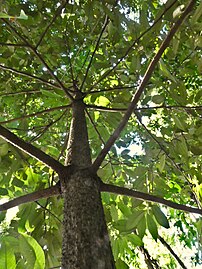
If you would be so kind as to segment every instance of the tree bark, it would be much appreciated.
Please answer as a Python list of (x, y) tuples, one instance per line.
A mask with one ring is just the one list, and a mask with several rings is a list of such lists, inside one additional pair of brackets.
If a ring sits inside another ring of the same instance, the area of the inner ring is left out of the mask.
[(91, 161), (85, 115), (85, 107), (81, 99), (74, 102), (72, 108), (72, 119), (70, 131), (66, 162), (68, 173), (68, 177), (64, 175), (61, 179), (61, 187), (64, 200), (63, 238), (62, 255), (62, 269), (111, 269), (115, 268), (113, 257), (103, 210), (101, 198), (98, 178), (91, 173)]

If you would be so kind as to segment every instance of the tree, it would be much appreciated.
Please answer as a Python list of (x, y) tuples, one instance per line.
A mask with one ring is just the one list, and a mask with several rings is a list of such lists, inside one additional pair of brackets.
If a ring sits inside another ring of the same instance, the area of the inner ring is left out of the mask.
[[(202, 5), (196, 1), (148, 1), (113, 0), (103, 1), (18, 1), (2, 2), (0, 15), (1, 21), (0, 63), (1, 82), (0, 169), (0, 195), (10, 200), (0, 205), (2, 230), (0, 253), (0, 268), (59, 268), (62, 256), (62, 268), (74, 269), (79, 268), (128, 268), (132, 265), (136, 268), (143, 268), (143, 263), (139, 265), (137, 251), (142, 252), (148, 268), (175, 268), (178, 262), (182, 268), (187, 268), (174, 249), (176, 242), (173, 235), (166, 234), (165, 230), (171, 226), (171, 230), (183, 245), (190, 247), (199, 246), (201, 238), (202, 220), (198, 217), (202, 214), (201, 203), (202, 193), (201, 160), (202, 151), (201, 104), (201, 23)], [(154, 259), (143, 242), (150, 233), (156, 244), (161, 242), (173, 256), (169, 261), (169, 265), (161, 265), (158, 255)], [(7, 224), (6, 210), (15, 206), (19, 206), (15, 217)], [(134, 154), (130, 151), (131, 145), (141, 146), (141, 152)], [(194, 264), (200, 264), (199, 250), (193, 258)]]

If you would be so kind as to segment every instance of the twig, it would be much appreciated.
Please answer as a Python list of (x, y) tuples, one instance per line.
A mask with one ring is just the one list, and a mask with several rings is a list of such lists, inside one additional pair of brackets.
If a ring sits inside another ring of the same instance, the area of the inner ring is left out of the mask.
[(88, 75), (88, 73), (92, 64), (95, 54), (99, 46), (100, 41), (103, 34), (109, 22), (109, 19), (107, 15), (105, 18), (105, 20), (104, 24), (100, 33), (97, 41), (93, 52), (91, 56), (90, 61), (87, 67), (82, 83), (80, 87), (80, 91), (82, 91), (84, 84)]
[(5, 66), (0, 64), (0, 68), (6, 71), (7, 71), (17, 74), (17, 75), (21, 75), (35, 80), (40, 81), (40, 82), (45, 84), (51, 87), (53, 87), (57, 89), (60, 89), (61, 91), (61, 87), (60, 86), (53, 83), (47, 81), (41, 78), (31, 74), (21, 71), (19, 71), (13, 68)]
[(195, 1), (191, 0), (187, 7), (181, 16), (176, 22), (170, 31), (161, 45), (158, 51), (152, 60), (147, 69), (144, 76), (142, 81), (137, 91), (133, 97), (132, 101), (129, 106), (120, 123), (108, 140), (105, 145), (104, 147), (97, 157), (92, 166), (92, 170), (95, 172), (99, 169), (99, 167), (112, 146), (116, 140), (120, 135), (120, 134), (125, 127), (139, 100), (156, 66), (160, 58), (165, 50), (169, 45), (174, 35), (182, 23), (185, 18), (191, 11), (194, 5)]
[[(50, 211), (52, 210), (50, 210), (45, 206), (42, 205), (37, 201), (34, 202), (41, 207), (44, 211), (46, 211), (51, 215), (53, 215), (51, 216), (58, 220), (58, 222), (62, 224), (62, 222), (55, 214)], [(43, 197), (46, 198), (50, 198), (50, 196), (48, 197)], [(52, 194), (51, 196), (53, 196)]]
[(22, 44), (24, 43), (20, 44), (21, 43), (17, 44), (13, 43), (8, 43), (0, 42), (0, 46), (5, 46), (9, 47), (7, 46), (11, 47), (9, 46), (16, 47), (27, 47), (27, 44)]
[(129, 53), (145, 34), (149, 32), (163, 17), (165, 14), (177, 1), (175, 1), (170, 4), (159, 17), (159, 18), (155, 20), (153, 24), (141, 34), (140, 35), (139, 37), (134, 40), (132, 44), (126, 51), (122, 57), (118, 59), (117, 63), (114, 64), (112, 68), (101, 77), (97, 82), (93, 84), (89, 91), (90, 92), (94, 88), (105, 78), (112, 72), (116, 69), (119, 64), (126, 58)]
[(63, 84), (60, 80), (54, 73), (52, 69), (50, 67), (46, 62), (42, 56), (38, 52), (36, 48), (28, 42), (26, 38), (17, 31), (7, 20), (2, 18), (2, 19), (9, 27), (15, 34), (19, 38), (23, 41), (32, 52), (40, 61), (48, 71), (51, 77), (57, 82), (60, 87), (66, 94), (70, 99), (71, 100), (73, 100), (73, 98), (71, 94), (70, 94), (68, 90)]
[(163, 151), (166, 156), (171, 162), (178, 171), (183, 175), (187, 182), (189, 186), (191, 193), (193, 194), (195, 203), (201, 208), (200, 202), (197, 197), (197, 196), (194, 191), (193, 192), (192, 185), (188, 177), (178, 164), (171, 158), (167, 150), (166, 149), (158, 140), (152, 133), (145, 125), (142, 121), (141, 117), (138, 112), (135, 112), (137, 118), (140, 124), (141, 124), (144, 129), (149, 135), (157, 144), (162, 151)]
[[(193, 109), (198, 110), (202, 110), (202, 106), (183, 106), (179, 105), (171, 106), (161, 105), (161, 106), (143, 107), (134, 108), (134, 112), (137, 111), (155, 110), (158, 109), (178, 109), (191, 110)], [(125, 112), (127, 111), (127, 107), (123, 108), (109, 107), (99, 106), (92, 104), (86, 104), (86, 107), (91, 109), (91, 108), (99, 111), (110, 112)]]
[(48, 109), (43, 110), (38, 112), (25, 115), (24, 115), (20, 117), (15, 118), (8, 120), (4, 121), (0, 121), (0, 124), (5, 124), (16, 121), (21, 120), (27, 118), (34, 117), (42, 114), (51, 112), (57, 110), (61, 110), (71, 107), (71, 104), (70, 104), (68, 105), (67, 105), (55, 107)]
[(0, 205), (0, 211), (4, 211), (19, 205), (26, 203), (35, 201), (41, 199), (48, 198), (48, 197), (60, 195), (60, 186), (56, 184), (56, 185), (53, 186), (49, 188), (30, 193), (16, 198), (5, 203)]
[(132, 85), (130, 86), (120, 86), (112, 87), (104, 89), (95, 90), (91, 91), (87, 91), (84, 93), (84, 97), (85, 96), (89, 94), (94, 94), (102, 92), (106, 92), (119, 90), (120, 91), (126, 89), (134, 89), (134, 88), (138, 86), (136, 85)]
[(66, 114), (67, 110), (67, 108), (57, 119), (53, 120), (50, 122), (45, 126), (44, 127), (41, 132), (36, 135), (36, 136), (31, 139), (30, 143), (35, 141), (42, 137), (46, 132), (49, 128), (59, 121), (60, 121), (62, 117)]
[(17, 136), (11, 132), (7, 129), (0, 125), (0, 136), (16, 147), (22, 150), (31, 156), (50, 167), (58, 173), (60, 174), (63, 170), (64, 166), (59, 162), (53, 158), (42, 151), (38, 148), (21, 139)]
[(37, 49), (41, 43), (42, 41), (49, 29), (55, 21), (60, 14), (61, 14), (62, 10), (63, 9), (64, 9), (67, 4), (67, 1), (63, 1), (65, 2), (59, 6), (54, 15), (52, 19), (48, 25), (47, 26), (45, 30), (41, 36), (35, 47)]
[(175, 209), (181, 210), (186, 212), (199, 214), (202, 215), (202, 209), (191, 207), (173, 202), (153, 195), (137, 191), (123, 187), (121, 187), (109, 184), (101, 183), (100, 188), (101, 192), (108, 192), (117, 194), (122, 195), (124, 195), (136, 198), (136, 199), (145, 201), (159, 203)]
[(177, 254), (176, 254), (167, 242), (159, 235), (158, 234), (158, 238), (160, 241), (168, 250), (173, 256), (177, 261), (179, 264), (183, 269), (188, 269), (184, 264)]

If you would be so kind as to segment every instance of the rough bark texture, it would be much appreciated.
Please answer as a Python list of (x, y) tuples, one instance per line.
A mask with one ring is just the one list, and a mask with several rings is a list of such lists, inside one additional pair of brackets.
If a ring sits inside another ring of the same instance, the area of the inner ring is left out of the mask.
[(99, 185), (99, 180), (90, 172), (91, 162), (90, 151), (85, 116), (85, 107), (82, 100), (78, 100), (73, 103), (72, 110), (72, 119), (68, 145), (66, 162), (67, 168), (67, 176), (63, 175), (61, 179), (62, 183), (62, 189), (64, 201), (63, 239), (62, 256), (62, 269), (111, 269), (115, 268), (113, 257), (109, 240), (102, 204)]
[(72, 120), (71, 122), (69, 138), (67, 148), (66, 165), (72, 165), (77, 166), (81, 168), (90, 167), (91, 165), (90, 147), (89, 146), (87, 129), (85, 115), (85, 106), (82, 100), (78, 99), (77, 101), (73, 102), (72, 107)]
[(63, 220), (64, 228), (63, 236), (62, 269), (110, 269), (115, 268), (106, 226), (100, 194), (99, 187), (99, 182), (88, 173), (88, 170), (81, 170), (74, 173), (68, 181), (65, 190), (63, 194), (64, 198), (64, 222)]

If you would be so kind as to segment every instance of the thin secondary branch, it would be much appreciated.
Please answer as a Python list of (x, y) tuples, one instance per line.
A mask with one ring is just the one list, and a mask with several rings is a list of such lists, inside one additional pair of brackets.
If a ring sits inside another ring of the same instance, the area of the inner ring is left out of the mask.
[(71, 100), (73, 100), (73, 98), (71, 94), (69, 92), (68, 88), (66, 88), (60, 80), (54, 73), (52, 69), (50, 67), (46, 62), (44, 59), (34, 46), (28, 42), (26, 38), (15, 29), (7, 20), (2, 18), (2, 19), (11, 30), (11, 31), (15, 33), (15, 35), (25, 43), (29, 49), (39, 60), (46, 68), (52, 78), (57, 82), (60, 87), (66, 94), (70, 99)]
[[(191, 110), (193, 109), (198, 110), (202, 110), (202, 106), (182, 106), (180, 105), (176, 106), (171, 106), (161, 105), (161, 106), (143, 107), (134, 108), (134, 111), (138, 111), (162, 109), (178, 109)], [(120, 108), (118, 107), (109, 107), (99, 106), (92, 104), (86, 104), (86, 107), (92, 109), (94, 109), (98, 111), (111, 112), (125, 112), (127, 111), (127, 107), (123, 108), (125, 107)]]
[(9, 47), (7, 46), (11, 47), (9, 46), (16, 47), (28, 47), (27, 44), (25, 44), (21, 43), (23, 44), (18, 43), (20, 44), (14, 43), (8, 43), (0, 42), (0, 46), (5, 46)]
[(35, 80), (54, 88), (62, 90), (61, 89), (61, 87), (60, 86), (53, 83), (47, 81), (41, 78), (31, 74), (21, 71), (19, 71), (13, 68), (5, 66), (1, 64), (0, 63), (0, 68), (6, 71), (8, 71), (14, 73), (18, 75), (21, 75)]
[(31, 202), (36, 201), (40, 199), (48, 198), (52, 196), (55, 196), (60, 195), (60, 186), (57, 184), (53, 186), (46, 189), (36, 191), (29, 194), (24, 195), (16, 198), (5, 203), (0, 205), (0, 212), (3, 211), (7, 210), (16, 206), (18, 206), (22, 204)]
[(193, 190), (192, 185), (189, 179), (181, 167), (176, 163), (174, 159), (171, 158), (167, 150), (166, 149), (158, 140), (152, 133), (145, 125), (142, 121), (140, 114), (136, 111), (135, 113), (137, 118), (139, 122), (147, 133), (148, 133), (151, 138), (156, 142), (159, 147), (164, 153), (166, 156), (171, 162), (178, 171), (183, 175), (187, 182), (189, 186), (191, 193), (193, 193), (194, 197), (194, 200), (199, 207), (201, 207), (200, 203), (197, 197), (197, 196)]
[(136, 45), (137, 45), (141, 38), (151, 30), (163, 17), (166, 13), (177, 1), (176, 0), (170, 4), (159, 17), (159, 18), (155, 20), (153, 24), (149, 27), (137, 38), (133, 42), (131, 45), (126, 51), (122, 57), (118, 59), (117, 63), (114, 64), (112, 68), (101, 77), (97, 82), (93, 84), (89, 91), (90, 93), (94, 87), (95, 88), (104, 78), (105, 78), (112, 72), (116, 69), (119, 64), (127, 57), (130, 52), (134, 47)]
[(72, 106), (71, 104), (68, 105), (60, 106), (47, 109), (34, 113), (29, 114), (25, 115), (15, 118), (4, 121), (0, 121), (0, 124), (5, 124), (16, 121), (21, 120), (27, 118), (34, 117), (42, 114), (51, 112), (57, 110), (61, 110), (66, 109)]
[(67, 1), (63, 1), (65, 2), (59, 6), (54, 15), (52, 19), (48, 25), (47, 26), (45, 30), (42, 34), (40, 38), (35, 47), (37, 49), (41, 43), (46, 34), (50, 28), (57, 18), (61, 13), (63, 9), (64, 9), (67, 4)]
[(149, 269), (160, 269), (160, 268), (158, 264), (157, 260), (152, 258), (148, 251), (144, 246), (145, 245), (139, 247), (139, 248), (142, 253), (143, 253), (145, 262), (148, 268)]
[(103, 92), (117, 91), (117, 90), (119, 91), (127, 89), (133, 89), (137, 87), (137, 85), (132, 85), (130, 86), (121, 86), (111, 87), (109, 88), (96, 90), (90, 91), (85, 92), (84, 95), (85, 96), (89, 94), (96, 94), (102, 92)]
[(22, 150), (31, 156), (50, 167), (58, 173), (60, 174), (64, 167), (61, 163), (56, 160), (42, 151), (38, 148), (29, 143), (24, 141), (14, 134), (7, 129), (0, 125), (0, 136), (16, 147)]
[(188, 269), (179, 257), (173, 250), (167, 242), (159, 235), (158, 234), (158, 238), (160, 241), (168, 250), (177, 261), (182, 268), (184, 269)]
[(92, 166), (92, 169), (95, 173), (99, 168), (99, 167), (112, 146), (116, 140), (120, 135), (120, 134), (125, 127), (139, 100), (148, 82), (151, 77), (154, 70), (157, 64), (165, 50), (169, 45), (174, 35), (179, 28), (185, 18), (191, 11), (194, 5), (195, 1), (191, 0), (187, 7), (181, 16), (176, 22), (164, 40), (155, 56), (154, 57), (148, 67), (146, 71), (142, 81), (137, 91), (133, 97), (131, 102), (119, 125), (118, 126), (108, 140), (100, 153), (97, 157)]
[(91, 56), (90, 61), (88, 65), (85, 73), (84, 78), (81, 85), (80, 90), (81, 91), (82, 91), (84, 84), (88, 75), (88, 73), (92, 64), (95, 54), (99, 46), (100, 41), (103, 34), (109, 22), (109, 19), (107, 15), (105, 18), (105, 21), (99, 36), (97, 41), (93, 52)]
[(136, 198), (136, 199), (145, 201), (157, 203), (162, 204), (175, 209), (180, 210), (191, 213), (194, 213), (202, 215), (202, 209), (191, 207), (184, 205), (179, 204), (156, 196), (138, 191), (137, 191), (123, 187), (121, 187), (109, 184), (101, 183), (100, 188), (101, 191), (104, 192), (108, 192), (117, 194), (122, 195), (124, 195)]

